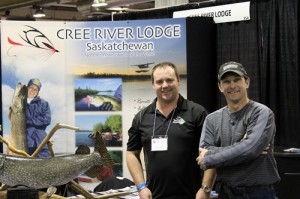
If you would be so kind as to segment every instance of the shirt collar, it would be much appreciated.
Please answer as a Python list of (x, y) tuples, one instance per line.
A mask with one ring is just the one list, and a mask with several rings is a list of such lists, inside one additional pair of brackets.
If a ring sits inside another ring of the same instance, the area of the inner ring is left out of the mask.
[[(177, 104), (177, 108), (175, 109), (182, 110), (187, 110), (187, 102), (183, 97), (183, 96), (179, 94), (179, 98)], [(149, 113), (154, 113), (155, 111), (157, 98), (157, 96), (149, 106), (149, 109), (146, 111)]]

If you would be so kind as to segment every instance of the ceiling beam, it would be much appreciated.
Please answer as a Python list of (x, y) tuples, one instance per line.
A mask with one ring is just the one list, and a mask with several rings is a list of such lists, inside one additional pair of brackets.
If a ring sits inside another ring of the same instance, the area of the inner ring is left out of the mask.
[(26, 0), (24, 1), (15, 3), (11, 3), (8, 1), (7, 0), (7, 5), (3, 5), (3, 3), (1, 3), (0, 10), (1, 11), (11, 10), (20, 8), (33, 7), (31, 6), (35, 4), (40, 5), (44, 5), (56, 3), (56, 4), (67, 3), (71, 3), (75, 1), (71, 0), (62, 0), (64, 1), (56, 0)]

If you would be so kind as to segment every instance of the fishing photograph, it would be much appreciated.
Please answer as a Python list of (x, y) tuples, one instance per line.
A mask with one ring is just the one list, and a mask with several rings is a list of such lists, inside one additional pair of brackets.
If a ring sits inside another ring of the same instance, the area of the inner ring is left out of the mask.
[(122, 111), (122, 78), (79, 78), (74, 80), (75, 107), (75, 111)]
[(95, 137), (96, 133), (100, 133), (106, 147), (121, 147), (123, 138), (122, 131), (122, 119), (121, 115), (76, 115), (75, 121), (77, 126), (80, 130), (76, 130), (76, 147), (82, 145), (86, 145), (90, 147), (94, 146), (95, 142)]

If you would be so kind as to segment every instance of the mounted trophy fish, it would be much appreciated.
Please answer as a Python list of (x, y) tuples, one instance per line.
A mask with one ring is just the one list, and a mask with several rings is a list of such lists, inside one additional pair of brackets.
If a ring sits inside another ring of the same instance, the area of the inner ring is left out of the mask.
[(0, 165), (1, 163), (0, 180), (1, 182), (7, 185), (12, 186), (20, 184), (24, 184), (30, 187), (38, 189), (44, 188), (48, 188), (52, 186), (58, 186), (67, 183), (86, 171), (91, 167), (98, 164), (102, 164), (101, 157), (99, 153), (95, 152), (95, 153), (88, 155), (79, 155), (67, 156), (48, 158), (43, 158), (21, 157), (6, 155), (0, 155)]
[[(69, 155), (56, 157), (46, 158), (23, 157), (8, 155), (0, 154), (0, 182), (1, 182), (7, 185), (12, 186), (19, 184), (24, 184), (29, 187), (39, 189), (44, 188), (48, 188), (65, 184), (71, 181), (79, 175), (81, 175), (94, 166), (99, 165), (107, 165), (110, 167), (112, 167), (114, 163), (107, 151), (101, 136), (99, 132), (96, 135), (95, 150), (92, 154), (84, 155)], [(101, 157), (100, 153), (104, 154)]]

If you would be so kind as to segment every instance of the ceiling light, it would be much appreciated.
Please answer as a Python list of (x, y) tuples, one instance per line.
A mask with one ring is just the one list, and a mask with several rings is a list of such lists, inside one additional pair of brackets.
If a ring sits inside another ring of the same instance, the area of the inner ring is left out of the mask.
[(42, 7), (38, 6), (36, 7), (36, 11), (34, 15), (33, 16), (38, 18), (41, 17), (45, 17), (46, 16), (44, 12)]
[(111, 8), (107, 8), (106, 10), (117, 11), (123, 11), (129, 9), (126, 7), (109, 7)]
[(106, 0), (94, 0), (92, 6), (93, 7), (101, 7), (109, 5), (104, 1)]

